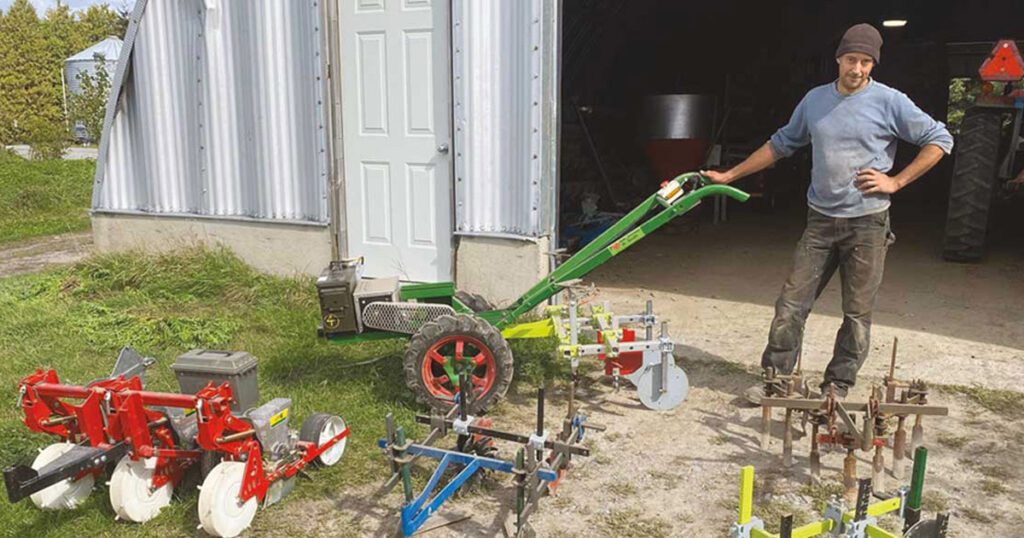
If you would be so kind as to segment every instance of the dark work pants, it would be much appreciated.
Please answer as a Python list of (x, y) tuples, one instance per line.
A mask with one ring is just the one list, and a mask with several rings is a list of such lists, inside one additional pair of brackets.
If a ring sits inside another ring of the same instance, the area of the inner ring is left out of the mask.
[(795, 252), (793, 268), (776, 303), (767, 346), (762, 357), (762, 367), (773, 366), (779, 373), (788, 374), (794, 370), (801, 347), (805, 323), (813, 304), (838, 268), (841, 280), (843, 321), (837, 335), (831, 360), (825, 372), (823, 386), (833, 382), (842, 391), (854, 385), (857, 373), (867, 357), (870, 347), (871, 315), (882, 279), (887, 248), (896, 239), (891, 231), (888, 211), (856, 218), (832, 218), (809, 208), (806, 228)]

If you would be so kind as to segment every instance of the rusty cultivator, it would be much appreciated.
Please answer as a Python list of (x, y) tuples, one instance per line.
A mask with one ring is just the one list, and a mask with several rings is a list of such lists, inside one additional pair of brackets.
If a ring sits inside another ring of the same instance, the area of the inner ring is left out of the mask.
[[(820, 478), (822, 451), (845, 451), (843, 476), (847, 499), (853, 502), (858, 488), (855, 451), (873, 452), (872, 465), (872, 485), (877, 490), (884, 490), (885, 464), (884, 449), (890, 446), (892, 450), (892, 472), (897, 481), (902, 480), (905, 474), (906, 460), (923, 442), (923, 417), (928, 416), (947, 416), (949, 408), (929, 404), (929, 386), (922, 380), (904, 381), (895, 378), (895, 369), (898, 340), (894, 340), (892, 357), (889, 372), (882, 384), (873, 386), (868, 400), (863, 402), (848, 401), (840, 398), (832, 386), (820, 396), (810, 391), (804, 381), (799, 364), (794, 375), (777, 374), (772, 368), (766, 368), (763, 375), (766, 396), (762, 401), (762, 448), (767, 448), (771, 435), (773, 409), (783, 409), (783, 466), (790, 467), (793, 463), (793, 416), (798, 413), (804, 433), (809, 422), (811, 427), (809, 464), (812, 478)], [(907, 430), (913, 421), (909, 446), (907, 442)]]

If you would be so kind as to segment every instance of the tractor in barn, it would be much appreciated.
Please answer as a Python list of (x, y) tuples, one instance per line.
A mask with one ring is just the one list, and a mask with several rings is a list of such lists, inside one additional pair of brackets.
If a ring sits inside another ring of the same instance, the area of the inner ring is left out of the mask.
[[(965, 111), (955, 151), (955, 159), (949, 196), (943, 255), (948, 261), (967, 262), (979, 260), (983, 255), (991, 207), (995, 199), (1024, 191), (1024, 141), (1022, 137), (1022, 116), (1024, 112), (1024, 60), (1014, 40), (1003, 40), (998, 43), (979, 69), (980, 78), (983, 82), (980, 94), (972, 106)], [(1004, 83), (1001, 91), (995, 91), (996, 82)]]

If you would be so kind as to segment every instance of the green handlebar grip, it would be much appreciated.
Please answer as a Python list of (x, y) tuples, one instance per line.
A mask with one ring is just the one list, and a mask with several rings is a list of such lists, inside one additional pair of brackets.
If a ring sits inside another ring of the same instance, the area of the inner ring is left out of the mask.
[(700, 188), (696, 192), (701, 193), (701, 198), (706, 196), (719, 195), (727, 196), (741, 202), (745, 202), (751, 197), (748, 193), (730, 186), (718, 184), (712, 184)]
[(696, 198), (703, 198), (707, 196), (718, 195), (722, 195), (727, 196), (741, 202), (745, 202), (750, 198), (749, 194), (743, 191), (727, 185), (717, 184), (708, 181), (706, 177), (697, 172), (688, 172), (675, 177), (673, 180), (682, 185), (687, 181), (693, 178), (698, 180), (699, 186), (693, 191), (700, 193)]

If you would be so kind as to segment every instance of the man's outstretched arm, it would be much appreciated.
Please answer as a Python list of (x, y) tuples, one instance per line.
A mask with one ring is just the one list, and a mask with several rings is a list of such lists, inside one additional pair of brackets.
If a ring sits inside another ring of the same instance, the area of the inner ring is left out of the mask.
[(746, 176), (756, 173), (772, 165), (777, 159), (770, 142), (767, 142), (742, 162), (730, 169), (724, 172), (712, 171), (702, 171), (700, 173), (715, 183), (727, 184)]

